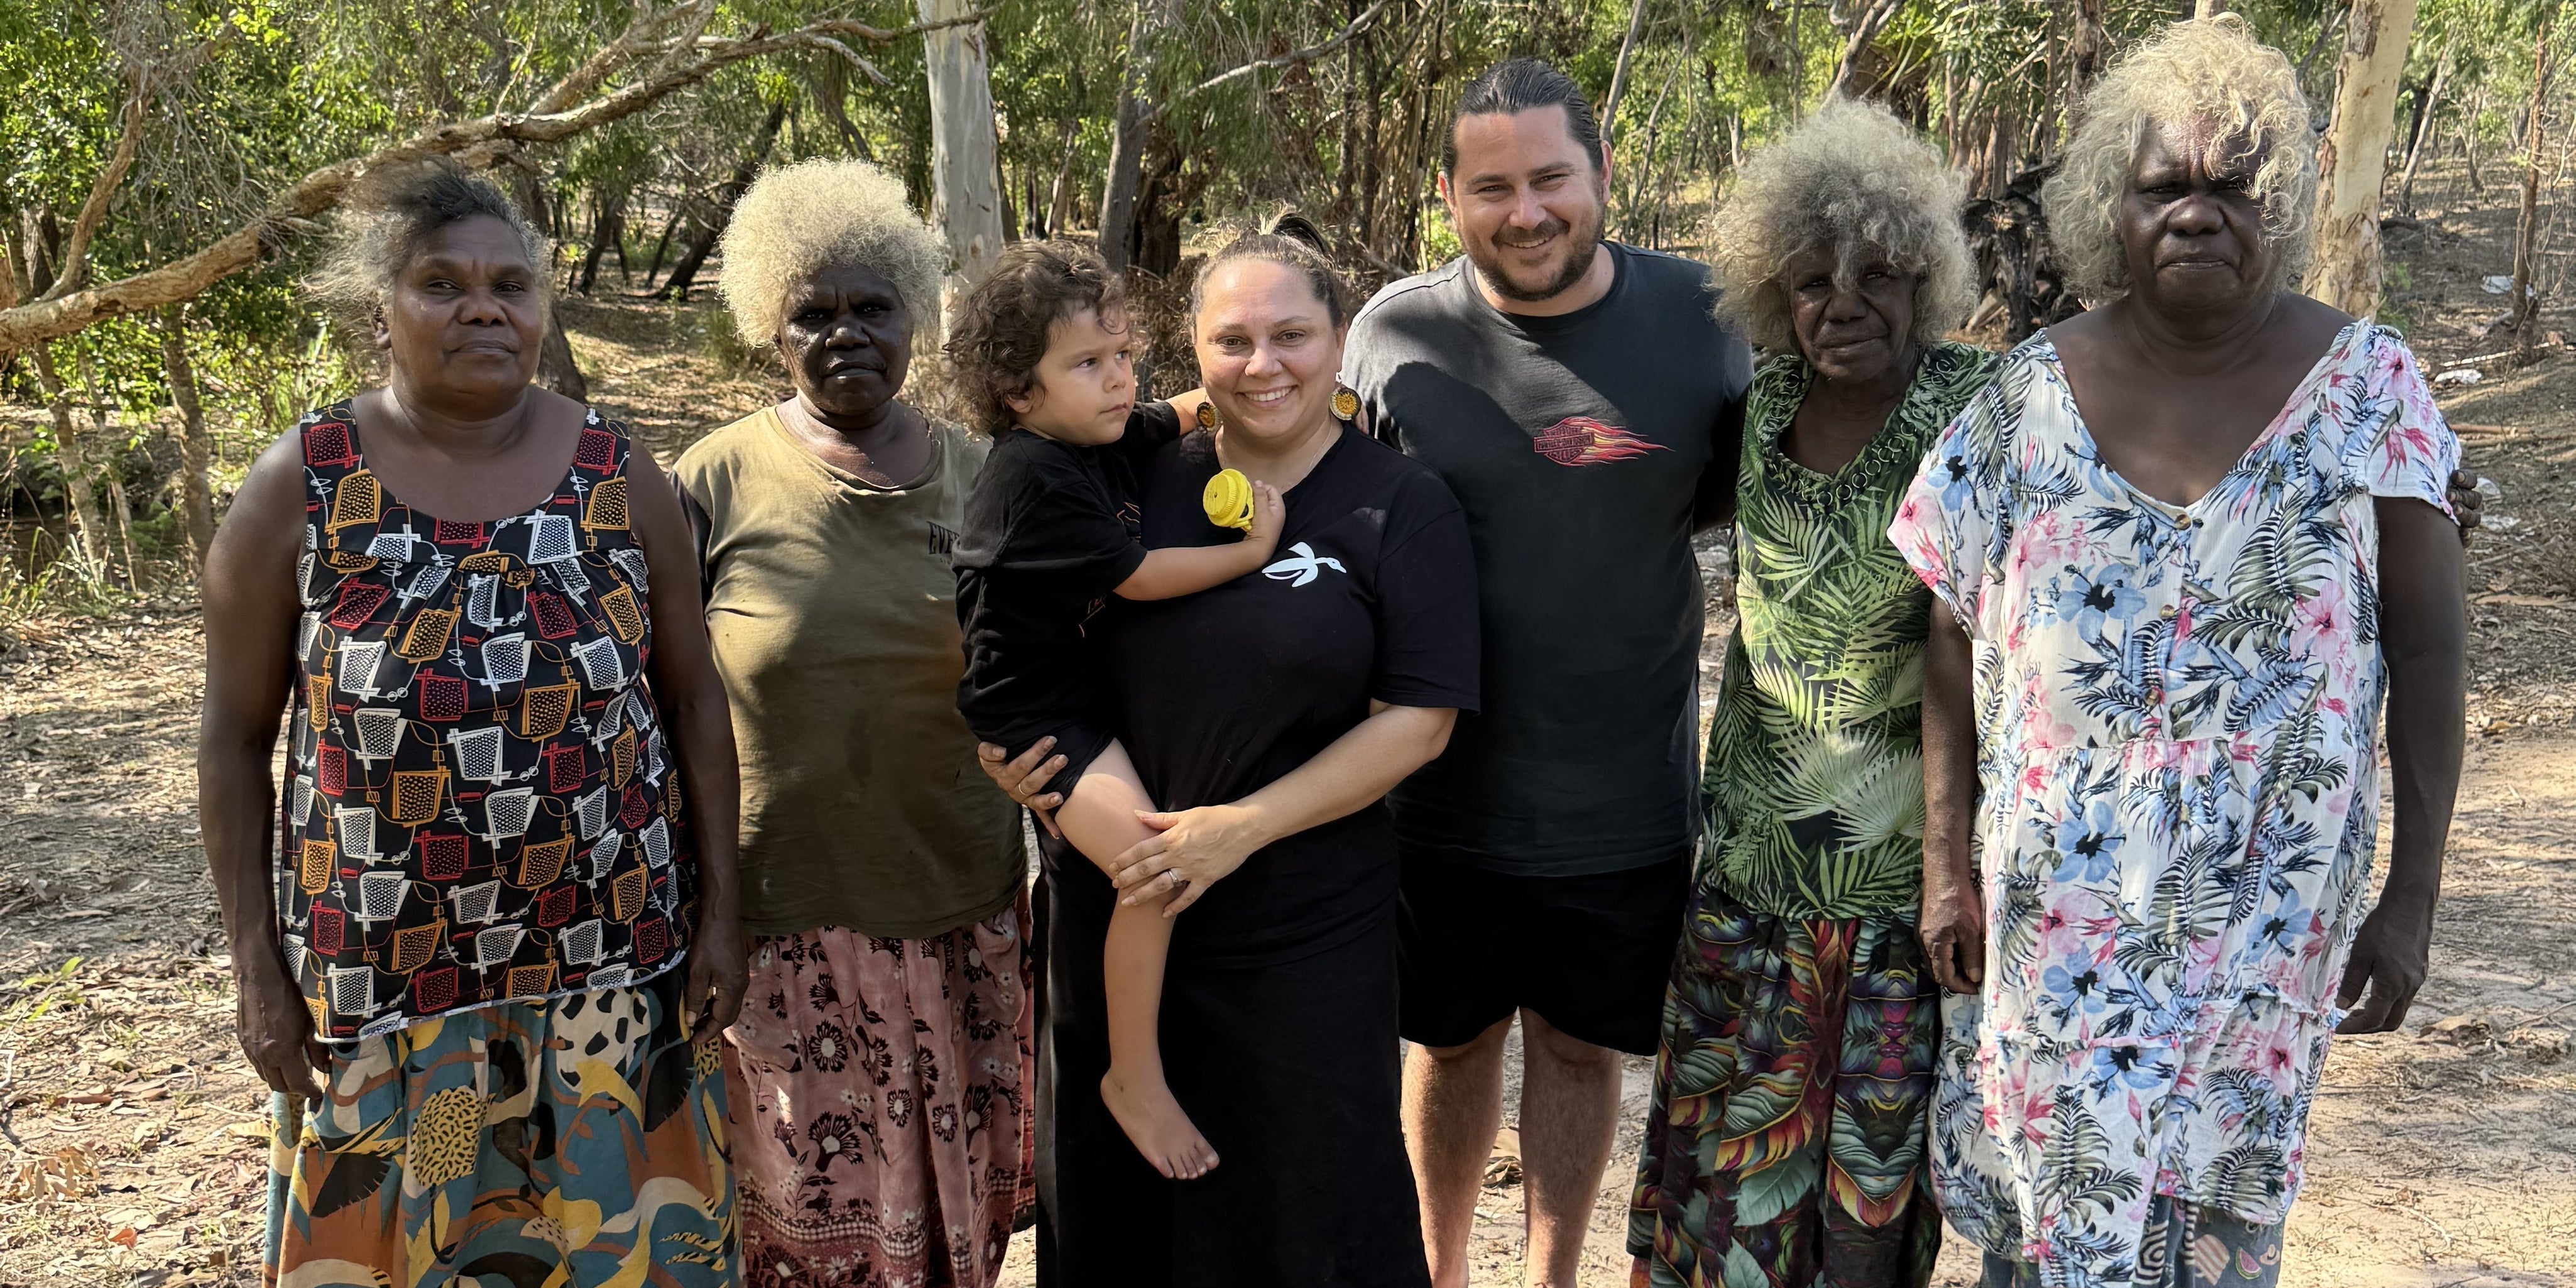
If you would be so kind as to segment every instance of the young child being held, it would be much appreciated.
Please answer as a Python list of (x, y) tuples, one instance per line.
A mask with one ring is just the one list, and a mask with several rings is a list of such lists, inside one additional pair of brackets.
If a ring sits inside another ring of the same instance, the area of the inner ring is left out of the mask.
[[(1131, 417), (1136, 391), (1122, 283), (1090, 252), (1065, 243), (1017, 243), (964, 299), (948, 351), (993, 448), (971, 492), (953, 559), (967, 662), (957, 704), (977, 737), (1019, 753), (1046, 736), (1068, 763), (1047, 789), (1067, 793), (1054, 818), (1065, 839), (1106, 872), (1125, 850), (1155, 834), (1138, 816), (1156, 810), (1125, 750), (1108, 731), (1116, 717), (1084, 628), (1110, 597), (1153, 601), (1195, 593), (1255, 572), (1272, 559), (1285, 510), (1275, 490), (1255, 483), (1249, 534), (1235, 544), (1146, 550), (1138, 538), (1133, 464), (1170, 441)], [(1142, 1155), (1168, 1178), (1201, 1176), (1219, 1161), (1166, 1085), (1158, 1044), (1159, 1001), (1172, 923), (1154, 904), (1117, 906), (1107, 931), (1104, 967), (1111, 1066), (1100, 1087), (1105, 1102)]]

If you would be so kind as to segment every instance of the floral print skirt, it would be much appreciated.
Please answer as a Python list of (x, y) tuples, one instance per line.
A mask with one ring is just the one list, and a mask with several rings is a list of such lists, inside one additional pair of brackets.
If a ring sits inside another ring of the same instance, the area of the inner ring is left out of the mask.
[(1707, 882), (1693, 898), (1672, 978), (1628, 1232), (1636, 1285), (1744, 1288), (1918, 1288), (1928, 1282), (1940, 1247), (1940, 1222), (1923, 1175), (1938, 1001), (1909, 913), (1841, 920), (1802, 920), (1755, 912)]
[(1030, 1082), (1035, 1066), (1028, 948), (1029, 900), (1024, 892), (1013, 906), (979, 923), (922, 940), (872, 938), (840, 928), (753, 939), (745, 1007), (725, 1042), (724, 1063), (737, 1151), (747, 1281), (755, 1284), (850, 1285), (856, 1288), (984, 1288), (997, 1280), (1013, 1228), (1035, 1202)]
[(715, 1035), (693, 1042), (683, 1035), (676, 1007), (686, 972), (672, 969), (646, 984), (494, 1006), (423, 1021), (378, 1037), (333, 1043), (321, 1101), (310, 1109), (285, 1094), (276, 1095), (264, 1283), (302, 1288), (441, 1285), (461, 1281), (517, 1285), (651, 1282), (683, 1288), (727, 1288), (737, 1282), (733, 1189), (725, 1142), (725, 1096)]
[[(2281, 1269), (2284, 1223), (2251, 1222), (2227, 1212), (2160, 1195), (2152, 1199), (2132, 1283), (2133, 1288), (2276, 1288)], [(2004, 1257), (1986, 1251), (1979, 1288), (2042, 1288), (2045, 1280), (2037, 1263)]]

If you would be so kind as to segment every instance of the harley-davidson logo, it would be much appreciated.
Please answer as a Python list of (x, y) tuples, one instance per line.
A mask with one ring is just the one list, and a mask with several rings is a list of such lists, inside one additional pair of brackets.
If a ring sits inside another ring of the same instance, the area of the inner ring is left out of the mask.
[(1651, 451), (1671, 450), (1628, 431), (1589, 417), (1576, 416), (1564, 419), (1534, 437), (1533, 448), (1539, 454), (1560, 465), (1585, 466), (1640, 457)]

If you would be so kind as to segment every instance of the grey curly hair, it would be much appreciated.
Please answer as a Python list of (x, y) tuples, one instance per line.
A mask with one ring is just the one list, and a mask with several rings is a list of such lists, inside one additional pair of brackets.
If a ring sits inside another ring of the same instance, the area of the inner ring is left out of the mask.
[(1974, 303), (1972, 261), (1960, 218), (1965, 185), (1932, 147), (1881, 106), (1836, 97), (1783, 137), (1747, 157), (1712, 224), (1711, 270), (1720, 289), (1716, 315), (1765, 350), (1786, 351), (1793, 346), (1787, 261), (1818, 246), (1835, 248), (1838, 282), (1851, 278), (1876, 254), (1900, 271), (1918, 274), (1912, 337), (1918, 343), (1936, 342), (1962, 321)]
[(533, 270), (529, 284), (541, 305), (548, 301), (548, 241), (497, 186), (443, 154), (408, 153), (374, 166), (355, 180), (336, 217), (334, 233), (318, 266), (305, 280), (306, 292), (354, 326), (373, 316), (404, 271), (441, 229), (472, 217), (500, 219), (517, 235)]
[(2262, 207), (2265, 239), (2273, 254), (2275, 283), (2297, 279), (2307, 266), (2319, 165), (2309, 103), (2299, 87), (2296, 70), (2281, 52), (2260, 42), (2242, 16), (2225, 14), (2175, 23), (2119, 61), (2088, 94), (2058, 170), (2043, 184), (2042, 201), (2052, 243), (2073, 291), (2095, 304), (2127, 295), (2130, 283), (2115, 218), (2139, 154), (2151, 129), (2197, 122), (2212, 123), (2205, 162), (2213, 171), (2241, 163), (2249, 170), (2247, 191)]
[(941, 283), (948, 257), (944, 244), (909, 207), (902, 183), (874, 165), (859, 161), (814, 160), (766, 170), (741, 198), (720, 243), (724, 266), (721, 289), (742, 340), (754, 348), (773, 342), (784, 320), (788, 294), (822, 268), (842, 266), (864, 267), (888, 278), (909, 309), (916, 333), (937, 329)]

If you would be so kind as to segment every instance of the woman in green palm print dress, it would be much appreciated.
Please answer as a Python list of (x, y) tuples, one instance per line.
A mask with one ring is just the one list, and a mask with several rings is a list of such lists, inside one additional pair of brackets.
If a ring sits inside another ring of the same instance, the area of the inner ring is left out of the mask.
[(1748, 401), (1735, 544), (1740, 624), (1728, 648), (1702, 785), (1708, 825), (1684, 938), (1673, 972), (1628, 1237), (1638, 1285), (1873, 1288), (1927, 1283), (1939, 1244), (1939, 1216), (1921, 1180), (1939, 998), (1916, 939), (1924, 803), (1919, 712), (1929, 596), (1884, 534), (1929, 444), (1991, 374), (1994, 355), (1941, 339), (1970, 301), (1968, 252), (1958, 223), (1959, 185), (1931, 148), (1878, 107), (1836, 100), (1745, 165), (1715, 228), (1722, 313), (1773, 356), (1757, 373)]

